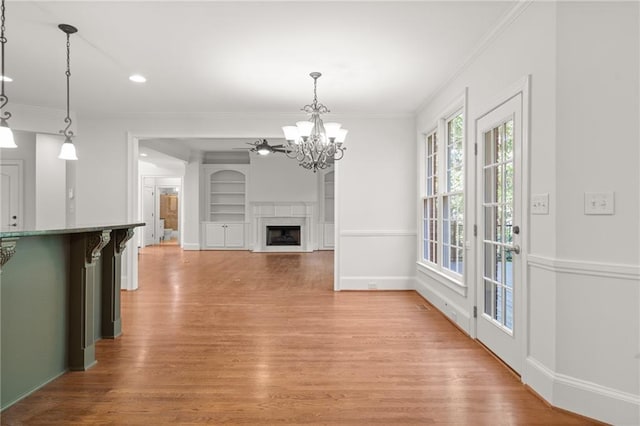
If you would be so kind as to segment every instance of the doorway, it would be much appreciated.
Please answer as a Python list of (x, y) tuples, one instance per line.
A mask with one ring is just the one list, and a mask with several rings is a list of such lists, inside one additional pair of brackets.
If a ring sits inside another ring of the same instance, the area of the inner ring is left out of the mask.
[[(210, 164), (226, 164), (231, 159), (237, 159), (234, 149), (246, 150), (247, 143), (256, 140), (252, 137), (240, 136), (181, 137), (144, 134), (140, 135), (128, 133), (128, 174), (127, 215), (134, 221), (151, 222), (144, 219), (144, 188), (148, 179), (169, 176), (180, 176), (180, 193), (178, 198), (179, 210), (179, 226), (178, 233), (180, 246), (184, 251), (199, 250), (203, 248), (201, 240), (205, 241), (201, 221), (201, 207), (207, 194), (203, 190), (200, 173), (206, 154), (214, 147), (216, 152), (220, 152), (223, 156), (218, 163), (212, 161)], [(334, 277), (334, 289), (339, 290), (338, 282), (339, 272), (339, 245), (335, 235), (339, 234), (339, 217), (336, 213), (332, 229), (327, 232), (327, 242), (333, 237)], [(132, 250), (126, 252), (126, 275), (132, 278), (125, 289), (132, 290), (137, 288), (138, 255), (136, 251)], [(335, 167), (335, 194), (339, 192), (338, 163)], [(275, 140), (282, 138), (281, 134), (274, 135), (266, 133), (259, 136)], [(138, 247), (144, 246), (143, 231), (138, 233)], [(314, 241), (320, 241), (317, 225), (315, 221), (314, 226)], [(334, 195), (335, 203), (332, 212), (338, 212), (338, 197)], [(277, 169), (273, 173), (279, 173), (283, 170)]]
[(22, 179), (23, 173), (22, 161), (18, 160), (3, 160), (0, 164), (1, 187), (0, 190), (1, 197), (0, 210), (0, 230), (5, 231), (14, 231), (21, 230), (23, 226), (22, 213), (23, 187)]
[(181, 193), (182, 177), (154, 177), (144, 176), (140, 178), (142, 182), (141, 205), (141, 215), (145, 224), (140, 247), (162, 244), (180, 244), (181, 238), (180, 214), (181, 208), (181, 200), (179, 194)]
[(526, 100), (525, 94), (519, 92), (477, 120), (477, 139), (478, 153), (477, 157), (478, 207), (478, 242), (479, 270), (476, 291), (478, 314), (476, 326), (477, 338), (516, 372), (521, 373), (525, 352), (525, 267), (524, 256), (527, 227), (522, 221), (526, 216), (524, 170), (526, 154), (525, 146), (526, 128), (523, 111)]
[(157, 187), (159, 209), (158, 218), (158, 239), (160, 244), (178, 244), (180, 231), (179, 222), (179, 187)]

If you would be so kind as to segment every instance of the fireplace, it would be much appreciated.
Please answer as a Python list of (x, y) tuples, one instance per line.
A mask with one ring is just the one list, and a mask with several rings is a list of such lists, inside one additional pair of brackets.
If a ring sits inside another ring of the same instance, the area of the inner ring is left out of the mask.
[(300, 202), (256, 202), (252, 204), (253, 221), (252, 238), (253, 242), (250, 246), (253, 252), (312, 252), (314, 248), (315, 229), (313, 225), (316, 221), (314, 215), (314, 207), (312, 203)]
[(266, 227), (266, 246), (301, 246), (301, 226), (296, 226), (270, 225)]

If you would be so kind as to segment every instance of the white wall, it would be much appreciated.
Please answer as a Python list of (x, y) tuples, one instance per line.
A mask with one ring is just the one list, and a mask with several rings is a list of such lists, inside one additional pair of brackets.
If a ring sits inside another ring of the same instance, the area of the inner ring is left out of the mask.
[[(615, 423), (640, 424), (640, 372), (638, 356), (640, 351), (639, 281), (640, 253), (638, 236), (640, 216), (638, 186), (640, 179), (638, 164), (640, 132), (639, 124), (640, 54), (639, 4), (635, 2), (579, 3), (561, 3), (557, 7), (557, 188), (557, 270), (557, 346), (556, 373), (593, 384), (596, 395), (610, 391), (614, 395), (604, 408), (618, 412), (605, 417), (593, 396), (584, 397), (582, 402), (572, 399), (567, 385), (557, 385), (556, 390), (561, 406)], [(615, 195), (615, 214), (602, 216), (584, 215), (584, 192), (614, 191)], [(635, 403), (622, 403), (631, 396)], [(570, 265), (569, 271), (561, 270)]]
[[(632, 238), (619, 238), (625, 235), (638, 235), (637, 185), (639, 177), (638, 156), (639, 149), (638, 106), (639, 68), (638, 48), (639, 44), (637, 2), (594, 2), (567, 4), (560, 2), (558, 6), (558, 140), (557, 155), (561, 163), (558, 169), (558, 256), (565, 258), (621, 264), (637, 264), (640, 252), (638, 239)], [(615, 191), (615, 216), (588, 216), (584, 214), (584, 192)]]
[(185, 175), (186, 165), (181, 161), (176, 161), (175, 164), (169, 164), (157, 165), (147, 161), (139, 160), (139, 166), (138, 171), (140, 176), (156, 176), (177, 177), (181, 177)]
[(66, 204), (66, 172), (67, 161), (57, 158), (64, 141), (64, 137), (42, 134), (36, 134), (36, 149), (35, 164), (36, 172), (35, 195), (35, 202), (36, 228), (41, 229), (58, 229), (63, 228), (67, 225)]
[(287, 158), (283, 153), (273, 153), (266, 156), (256, 155), (252, 153), (249, 168), (250, 179), (247, 194), (249, 202), (279, 202), (294, 201), (317, 202), (317, 175), (299, 166), (297, 161)]
[[(67, 126), (64, 122), (67, 111), (35, 106), (16, 104), (10, 101), (7, 108), (12, 114), (9, 124), (12, 129), (16, 130), (39, 133), (58, 134), (60, 130)], [(73, 122), (70, 129), (77, 135), (77, 122), (75, 112), (70, 113)]]
[[(102, 221), (127, 221), (127, 211), (126, 207), (127, 193), (123, 188), (127, 188), (127, 135), (128, 131), (133, 137), (186, 137), (245, 137), (252, 138), (258, 135), (269, 138), (281, 137), (280, 125), (301, 116), (254, 116), (243, 114), (193, 114), (185, 115), (177, 114), (167, 117), (163, 115), (144, 114), (139, 116), (129, 115), (125, 117), (80, 116), (80, 126), (83, 136), (77, 143), (79, 149), (82, 144), (86, 144), (87, 152), (84, 160), (78, 162), (78, 174), (87, 178), (78, 180), (78, 192), (84, 195), (78, 206), (78, 220), (91, 219)], [(104, 197), (98, 200), (90, 194), (95, 183), (104, 186)]]
[(415, 270), (414, 264), (415, 258), (416, 218), (414, 209), (416, 188), (414, 129), (414, 118), (398, 117), (351, 121), (345, 127), (349, 128), (348, 146), (344, 158), (336, 163), (336, 220), (338, 249), (336, 266), (339, 277), (338, 289), (413, 289)]
[[(405, 207), (414, 203), (415, 185), (415, 147), (413, 143), (414, 119), (403, 117), (396, 118), (332, 116), (331, 120), (339, 121), (350, 130), (345, 158), (341, 160), (344, 179), (339, 209), (344, 215), (344, 231), (366, 231), (386, 240), (375, 250), (368, 250), (368, 262), (363, 262), (359, 248), (370, 247), (368, 237), (348, 236), (350, 245), (340, 256), (340, 265), (347, 265), (349, 278), (356, 278), (360, 287), (362, 277), (384, 275), (380, 280), (380, 288), (384, 288), (387, 281), (395, 283), (401, 281), (403, 286), (411, 286), (414, 273), (411, 266), (415, 257), (415, 211)], [(111, 117), (80, 116), (80, 127), (83, 137), (77, 141), (78, 149), (84, 145), (86, 152), (78, 163), (77, 221), (119, 222), (127, 220), (127, 132), (134, 137), (248, 137), (281, 138), (281, 124), (300, 120), (301, 114), (281, 115), (224, 114), (155, 116), (146, 114), (141, 116)], [(185, 181), (185, 204), (184, 249), (195, 249), (199, 247), (199, 222), (200, 212), (187, 206), (199, 206), (199, 192), (193, 190), (199, 180), (200, 159), (194, 159), (186, 166)], [(341, 288), (350, 288), (348, 280), (341, 282)], [(391, 230), (402, 235), (386, 236)], [(102, 194), (99, 198), (94, 195), (97, 190)], [(353, 262), (359, 263), (353, 268), (349, 265)], [(380, 269), (373, 265), (388, 265)]]
[(79, 225), (90, 223), (125, 223), (127, 219), (127, 164), (126, 129), (109, 122), (100, 123), (87, 120), (87, 125), (81, 117), (78, 124), (83, 135), (74, 139), (79, 159), (76, 165), (76, 220)]
[[(531, 194), (550, 193), (550, 215), (529, 215), (528, 284), (526, 290), (526, 354), (521, 379), (554, 405), (611, 423), (640, 424), (640, 372), (638, 365), (640, 322), (638, 315), (640, 262), (638, 218), (640, 214), (638, 193), (639, 123), (639, 65), (638, 2), (562, 2), (556, 3), (532, 2), (502, 31), (420, 111), (417, 121), (418, 140), (422, 140), (422, 132), (430, 130), (442, 109), (468, 86), (468, 134), (473, 137), (475, 119), (491, 105), (498, 94), (526, 75), (531, 75), (530, 157), (529, 183)], [(437, 279), (418, 272), (417, 289), (447, 314), (449, 309), (458, 309), (458, 323), (473, 336), (475, 324), (471, 314), (475, 296), (473, 276), (468, 277), (466, 295), (452, 291)], [(584, 191), (616, 191), (616, 212), (615, 216), (585, 216), (583, 212)], [(467, 179), (467, 187), (474, 185), (473, 179)], [(476, 258), (473, 251), (466, 259)]]

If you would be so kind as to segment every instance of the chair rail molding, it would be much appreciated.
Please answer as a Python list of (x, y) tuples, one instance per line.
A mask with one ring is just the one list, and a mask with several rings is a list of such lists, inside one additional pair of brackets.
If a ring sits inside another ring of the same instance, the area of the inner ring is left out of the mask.
[(541, 269), (547, 270), (552, 272), (568, 274), (615, 278), (631, 280), (640, 280), (640, 265), (620, 264), (601, 262), (593, 262), (589, 261), (564, 259), (528, 254), (528, 266)]
[(340, 232), (340, 237), (416, 237), (418, 233), (414, 230), (345, 230)]

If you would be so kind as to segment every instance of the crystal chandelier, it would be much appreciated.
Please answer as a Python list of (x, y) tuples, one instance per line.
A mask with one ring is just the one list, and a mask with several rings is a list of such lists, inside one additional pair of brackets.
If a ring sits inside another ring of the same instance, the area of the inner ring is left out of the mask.
[(321, 114), (330, 112), (326, 106), (318, 102), (317, 95), (317, 80), (322, 74), (318, 72), (313, 72), (309, 74), (314, 80), (314, 97), (312, 103), (304, 106), (301, 110), (312, 115), (308, 121), (298, 121), (295, 126), (282, 126), (286, 141), (286, 155), (290, 158), (295, 158), (301, 167), (315, 171), (327, 168), (335, 161), (339, 160), (343, 157), (346, 147), (342, 146), (347, 134), (348, 130), (342, 129), (340, 123), (322, 123)]

